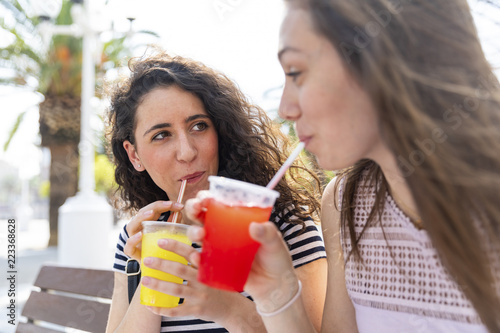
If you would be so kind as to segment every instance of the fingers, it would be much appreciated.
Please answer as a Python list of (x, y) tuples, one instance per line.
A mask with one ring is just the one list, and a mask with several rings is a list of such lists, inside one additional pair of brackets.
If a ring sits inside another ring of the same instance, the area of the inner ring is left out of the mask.
[(196, 226), (190, 226), (187, 231), (187, 235), (190, 240), (194, 243), (203, 241), (203, 240), (205, 236), (205, 232), (204, 228)]
[(199, 191), (196, 198), (190, 199), (186, 201), (185, 210), (187, 219), (195, 223), (202, 224), (204, 223), (204, 218), (206, 210), (210, 196), (209, 191)]
[(196, 251), (196, 252), (191, 253), (191, 254), (188, 260), (194, 267), (199, 267), (200, 263), (201, 257), (200, 253)]
[[(148, 288), (173, 296), (183, 298), (185, 299), (185, 304), (188, 299), (196, 299), (200, 297), (200, 289), (201, 284), (197, 280), (197, 270), (191, 266), (176, 262), (152, 257), (144, 258), (144, 264), (148, 267), (168, 273), (178, 277), (188, 282), (187, 285), (169, 282), (146, 276), (142, 276), (141, 283)], [(180, 311), (184, 311), (187, 309), (179, 307), (170, 309), (168, 308), (161, 308), (161, 309), (163, 315), (174, 316), (181, 315)], [(185, 315), (189, 314), (189, 312), (184, 314)], [(160, 308), (154, 308), (159, 310)]]
[(201, 205), (201, 201), (197, 198), (187, 199), (185, 206), (187, 208), (185, 209), (186, 217), (189, 220), (195, 223), (201, 224), (203, 222), (198, 219), (198, 217), (202, 209)]
[[(194, 279), (188, 280), (187, 284), (179, 284), (143, 277), (143, 284), (149, 288), (177, 297), (184, 298), (184, 303), (174, 308), (152, 307), (148, 307), (149, 310), (156, 314), (170, 317), (191, 316), (205, 320), (217, 322), (217, 318), (226, 313), (229, 305), (227, 300), (223, 298), (230, 294), (231, 298), (233, 293), (222, 291), (208, 287)], [(168, 263), (161, 263), (159, 261), (151, 264), (154, 266), (158, 265), (158, 269), (161, 265), (167, 264), (169, 271), (173, 271), (177, 270), (176, 263), (171, 263), (175, 265)], [(191, 275), (190, 271), (196, 273), (195, 269), (186, 266), (187, 275)], [(182, 269), (176, 274), (183, 275)]]
[(251, 237), (258, 242), (262, 244), (263, 250), (273, 252), (278, 250), (283, 247), (283, 241), (281, 236), (274, 223), (270, 222), (260, 223), (254, 222), (250, 224), (249, 231)]
[(146, 276), (142, 276), (141, 283), (148, 288), (173, 296), (183, 298), (186, 296), (186, 292), (190, 289), (184, 287), (184, 285), (172, 282), (163, 281), (152, 277)]
[(123, 250), (126, 255), (137, 260), (140, 260), (141, 254), (140, 256), (140, 252), (142, 237), (142, 232), (138, 232), (129, 238), (125, 244), (124, 248)]
[[(203, 240), (205, 236), (205, 229), (201, 227), (196, 226), (192, 226), (188, 229), (187, 234), (189, 239), (194, 243), (201, 243)], [(199, 252), (197, 251), (192, 251), (187, 259), (190, 263), (196, 267), (199, 267), (201, 258)]]
[[(197, 277), (197, 270), (192, 267), (178, 262), (167, 260), (162, 259), (154, 257), (144, 257), (144, 263), (147, 267), (167, 273), (178, 277), (184, 280), (189, 281), (196, 281)], [(164, 292), (166, 291), (160, 290), (158, 290)]]
[(140, 209), (127, 225), (126, 228), (129, 238), (126, 243), (124, 249), (125, 254), (139, 261), (141, 256), (142, 225), (142, 221), (157, 220), (161, 214), (167, 211), (180, 211), (184, 206), (180, 203), (174, 203), (170, 201), (156, 201)]
[(265, 300), (273, 290), (278, 290), (283, 284), (283, 276), (294, 276), (294, 270), (289, 251), (276, 226), (272, 222), (258, 223), (250, 223), (249, 233), (252, 238), (261, 244), (256, 254), (249, 277), (245, 286), (245, 291), (249, 292), (255, 300)]
[(158, 246), (163, 249), (169, 251), (173, 252), (183, 257), (184, 257), (187, 261), (192, 252), (198, 252), (192, 246), (173, 239), (160, 239), (158, 242)]
[[(188, 281), (195, 281), (197, 277), (197, 271), (195, 267), (189, 266), (181, 263), (154, 257), (144, 258), (144, 264), (149, 267), (158, 270), (174, 275)], [(177, 254), (189, 261), (190, 256), (198, 251), (191, 246), (172, 239), (160, 239), (158, 242), (158, 246), (163, 249)]]
[(154, 212), (153, 210), (142, 210), (144, 211), (139, 211), (129, 222), (126, 227), (128, 235), (131, 236), (142, 230), (142, 225), (140, 224), (144, 221), (149, 220), (153, 218)]
[(152, 220), (154, 221), (158, 219), (162, 213), (169, 211), (174, 211), (174, 212), (182, 210), (184, 207), (184, 205), (180, 203), (175, 203), (171, 201), (156, 201), (140, 209), (136, 215), (131, 220), (127, 225), (127, 231), (130, 237), (131, 236), (138, 232), (142, 230), (142, 225), (140, 224), (144, 221)]

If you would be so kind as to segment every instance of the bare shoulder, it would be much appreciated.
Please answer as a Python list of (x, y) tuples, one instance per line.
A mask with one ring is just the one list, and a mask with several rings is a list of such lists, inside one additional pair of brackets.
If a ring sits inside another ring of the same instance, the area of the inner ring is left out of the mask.
[(347, 291), (345, 282), (344, 267), (344, 259), (341, 244), (340, 220), (341, 216), (339, 209), (339, 183), (339, 178), (334, 178), (327, 186), (323, 194), (322, 203), (321, 221), (324, 240), (327, 253), (328, 267), (328, 274), (327, 293), (323, 317), (322, 332), (336, 331), (347, 332), (357, 332), (355, 313), (354, 308)]
[(338, 205), (339, 199), (339, 186), (338, 182), (340, 181), (338, 177), (334, 177), (329, 183), (326, 187), (323, 193), (322, 200), (321, 220), (323, 232), (326, 237), (325, 232), (328, 234), (335, 234), (339, 231), (340, 221), (340, 214)]

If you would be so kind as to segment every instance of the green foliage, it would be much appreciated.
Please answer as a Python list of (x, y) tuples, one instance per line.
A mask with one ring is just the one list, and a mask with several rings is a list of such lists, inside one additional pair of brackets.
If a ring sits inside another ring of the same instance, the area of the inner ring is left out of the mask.
[(49, 198), (50, 192), (50, 181), (48, 180), (46, 180), (41, 182), (38, 188), (38, 194), (40, 198)]
[[(114, 166), (106, 155), (101, 154), (97, 154), (95, 160), (95, 177), (96, 191), (107, 195), (111, 195), (113, 191), (117, 188), (114, 178)], [(46, 180), (41, 182), (38, 188), (38, 193), (41, 198), (48, 198), (50, 193), (50, 181)]]
[(106, 155), (98, 154), (95, 159), (95, 175), (96, 191), (100, 193), (104, 193), (109, 195), (117, 188), (117, 184), (115, 182), (114, 173), (115, 169), (114, 166)]
[[(82, 38), (65, 35), (53, 35), (48, 46), (45, 44), (39, 29), (40, 23), (38, 19), (29, 17), (21, 2), (17, 0), (0, 0), (0, 9), (8, 11), (9, 19), (0, 18), (0, 30), (11, 37), (12, 41), (0, 51), (0, 69), (9, 69), (12, 75), (0, 77), (0, 84), (6, 84), (20, 86), (25, 86), (30, 82), (38, 82), (33, 88), (43, 94), (55, 96), (63, 96), (80, 97), (81, 90)], [(96, 73), (98, 77), (103, 75), (109, 69), (122, 66), (132, 54), (133, 48), (126, 43), (127, 36), (119, 36), (103, 43), (101, 63), (96, 65)], [(69, 0), (62, 0), (62, 8), (55, 21), (55, 25), (69, 25), (73, 23), (71, 15), (71, 8), (74, 4)], [(137, 32), (158, 37), (156, 33), (148, 31)]]
[(0, 68), (8, 68), (13, 75), (6, 77), (2, 77), (1, 84), (8, 84), (21, 86), (25, 86), (30, 78), (37, 76), (40, 71), (40, 64), (43, 60), (43, 56), (39, 49), (42, 47), (42, 40), (37, 30), (38, 20), (29, 18), (23, 8), (17, 0), (0, 0), (0, 6), (7, 10), (10, 16), (5, 15), (0, 21), (0, 29), (2, 29), (4, 34), (9, 36), (12, 42), (3, 48), (0, 54)]
[[(0, 84), (27, 87), (40, 92), (48, 98), (80, 98), (81, 92), (82, 39), (72, 36), (56, 35), (51, 38), (49, 45), (45, 44), (39, 29), (40, 23), (38, 19), (29, 17), (23, 5), (30, 5), (17, 0), (0, 0), (0, 10), (2, 14), (0, 21), (0, 33), (8, 37), (3, 42), (8, 44), (0, 50)], [(118, 38), (112, 38), (104, 43), (102, 49), (101, 62), (96, 65), (97, 85), (100, 89), (103, 81), (98, 79), (104, 76), (105, 72), (110, 69), (123, 66), (131, 56), (133, 48), (126, 44), (126, 35)], [(58, 25), (69, 25), (73, 23), (71, 15), (71, 8), (74, 4), (69, 0), (62, 0), (62, 8), (54, 23)], [(17, 119), (10, 132), (3, 149), (7, 149), (24, 116), (24, 112)], [(139, 31), (138, 33), (148, 34), (157, 37), (158, 35), (149, 31)]]
[(26, 111), (19, 114), (19, 115), (16, 120), (13, 127), (12, 128), (9, 133), (7, 140), (4, 145), (3, 150), (6, 152), (12, 140), (14, 135), (17, 131), (26, 113)]

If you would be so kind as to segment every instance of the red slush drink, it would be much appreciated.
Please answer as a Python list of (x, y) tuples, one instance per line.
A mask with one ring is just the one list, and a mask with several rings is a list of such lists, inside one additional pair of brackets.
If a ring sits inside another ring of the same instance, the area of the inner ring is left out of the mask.
[[(209, 201), (205, 217), (205, 230), (206, 234), (203, 243), (200, 266), (198, 272), (198, 280), (203, 283), (212, 287), (225, 290), (242, 292), (246, 282), (256, 253), (260, 245), (249, 236), (249, 226), (251, 222), (268, 222), (276, 198), (280, 195), (274, 191), (255, 185), (220, 177), (210, 177), (211, 185), (210, 191), (213, 196)], [(212, 186), (214, 181), (222, 181), (224, 185), (223, 189)], [(216, 191), (223, 191), (222, 195), (217, 195)], [(248, 193), (234, 193), (238, 191), (246, 191)], [(229, 186), (237, 186), (230, 190)]]

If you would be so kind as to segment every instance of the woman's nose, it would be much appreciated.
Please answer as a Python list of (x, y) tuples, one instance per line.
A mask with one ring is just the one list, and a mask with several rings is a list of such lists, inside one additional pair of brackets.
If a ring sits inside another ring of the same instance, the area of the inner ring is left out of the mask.
[(281, 99), (278, 111), (279, 116), (283, 119), (292, 121), (296, 121), (300, 116), (300, 110), (296, 93), (293, 89), (289, 88), (285, 85)]
[(181, 135), (178, 139), (179, 141), (177, 155), (177, 159), (181, 162), (190, 162), (194, 160), (196, 158), (197, 154), (197, 149), (194, 141), (190, 139), (187, 135)]

